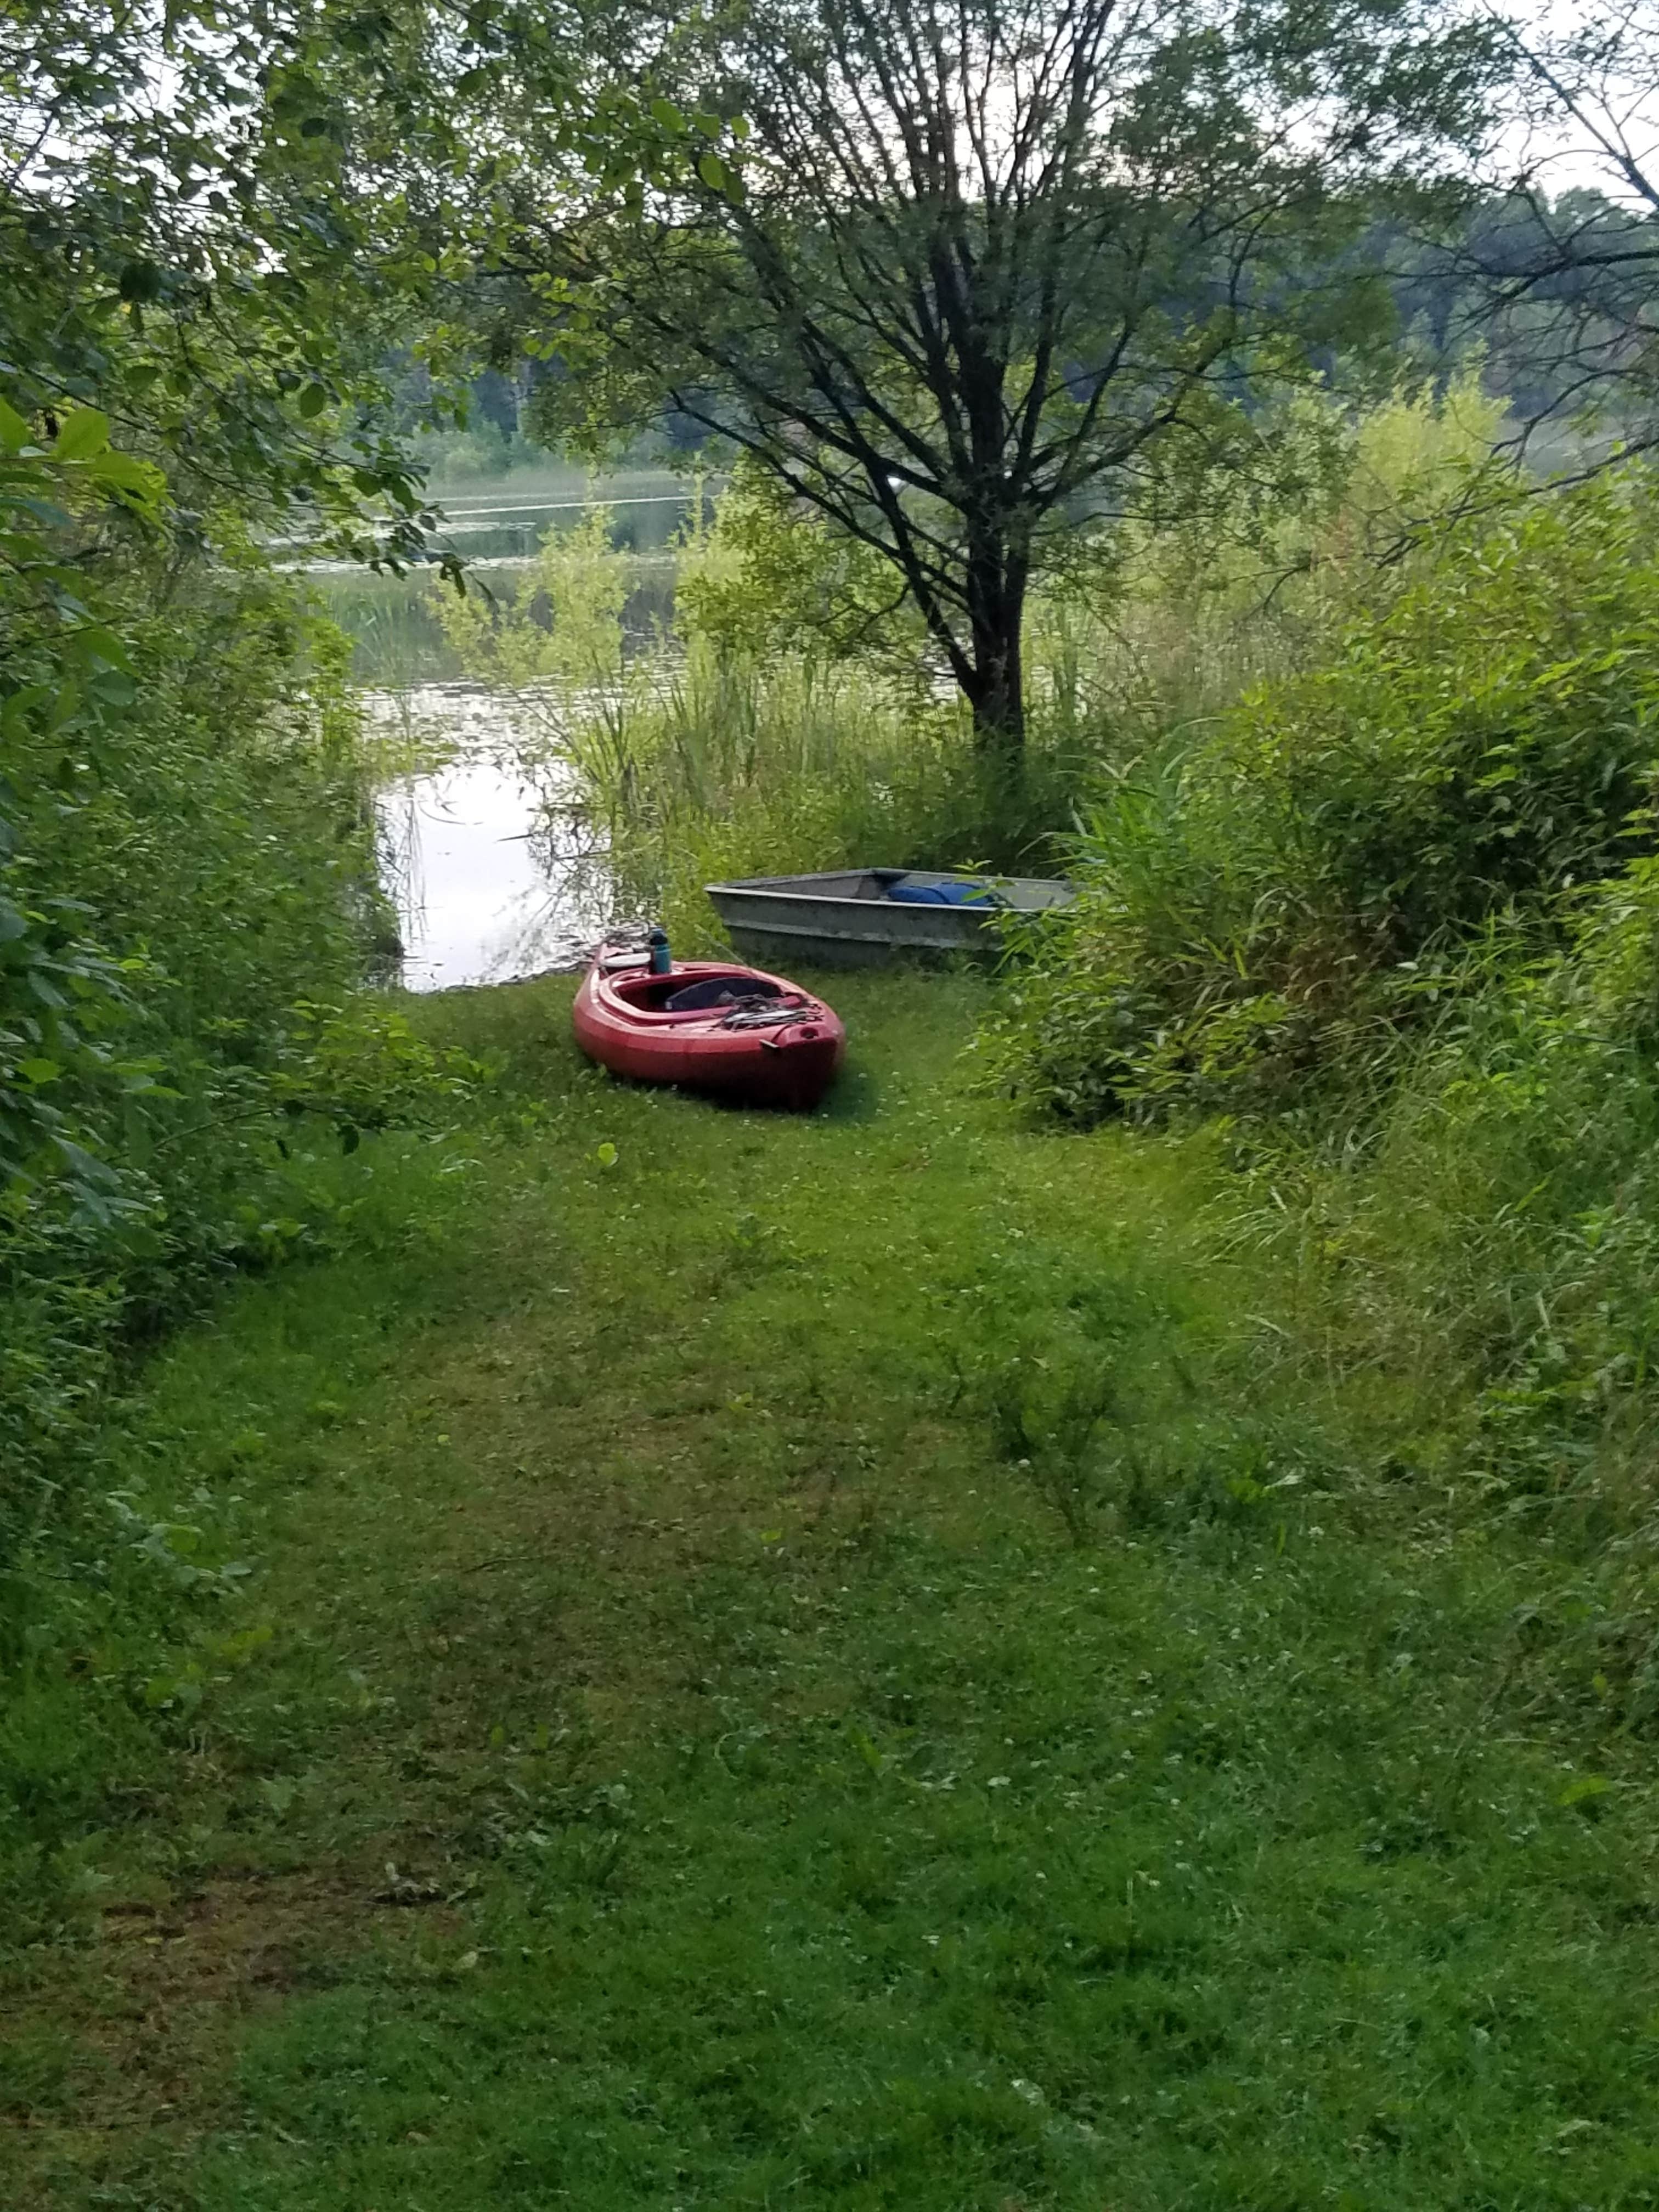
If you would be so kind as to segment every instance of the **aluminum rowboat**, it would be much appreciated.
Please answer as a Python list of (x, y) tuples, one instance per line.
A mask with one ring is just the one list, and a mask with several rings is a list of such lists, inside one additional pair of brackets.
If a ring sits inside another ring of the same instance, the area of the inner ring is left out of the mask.
[(814, 965), (837, 967), (877, 965), (908, 953), (930, 957), (952, 953), (994, 953), (999, 944), (993, 918), (1000, 911), (1038, 912), (1069, 902), (1075, 892), (1066, 881), (872, 868), (790, 877), (743, 879), (705, 887), (738, 953), (757, 962), (793, 958)]

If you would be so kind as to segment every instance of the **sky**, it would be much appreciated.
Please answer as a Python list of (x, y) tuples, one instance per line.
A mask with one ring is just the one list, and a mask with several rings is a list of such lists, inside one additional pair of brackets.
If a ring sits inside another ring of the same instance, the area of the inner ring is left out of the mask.
[[(1659, 0), (1594, 0), (1589, 7), (1547, 0), (1547, 4), (1500, 11), (1519, 22), (1527, 45), (1575, 100), (1578, 112), (1564, 115), (1540, 70), (1534, 79), (1540, 112), (1528, 123), (1518, 122), (1504, 133), (1496, 149), (1494, 168), (1511, 173), (1526, 167), (1551, 195), (1592, 185), (1613, 198), (1638, 204), (1659, 205)], [(1561, 54), (1560, 48), (1591, 31), (1617, 32), (1620, 66), (1601, 69)], [(1621, 167), (1628, 159), (1650, 187), (1644, 191)], [(1476, 12), (1495, 21), (1500, 10), (1476, 0)]]

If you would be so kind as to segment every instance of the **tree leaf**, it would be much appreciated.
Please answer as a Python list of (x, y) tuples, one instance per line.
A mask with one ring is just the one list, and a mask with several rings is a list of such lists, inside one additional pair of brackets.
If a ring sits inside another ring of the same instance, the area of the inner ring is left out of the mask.
[(131, 660), (127, 647), (118, 634), (103, 624), (90, 623), (82, 625), (72, 634), (72, 641), (80, 657), (87, 662), (104, 665), (130, 676), (133, 673)]
[(7, 699), (0, 714), (0, 735), (15, 741), (21, 736), (33, 713), (52, 696), (50, 687), (40, 683), (24, 687)]
[(67, 725), (79, 710), (82, 695), (80, 684), (73, 678), (68, 678), (60, 685), (54, 697), (47, 719), (47, 728), (54, 733)]
[(95, 408), (78, 408), (64, 418), (51, 451), (53, 459), (61, 462), (77, 461), (90, 459), (107, 448), (110, 426), (107, 416)]
[(157, 467), (131, 454), (108, 450), (96, 458), (94, 477), (100, 487), (122, 493), (151, 508), (158, 504), (166, 482)]
[(153, 262), (134, 261), (126, 264), (121, 271), (118, 287), (120, 298), (130, 304), (155, 301), (160, 296), (163, 283), (162, 272)]

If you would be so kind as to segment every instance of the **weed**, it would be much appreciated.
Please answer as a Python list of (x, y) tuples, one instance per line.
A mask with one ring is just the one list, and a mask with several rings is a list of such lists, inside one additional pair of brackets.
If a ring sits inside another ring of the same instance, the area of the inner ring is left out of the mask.
[(1098, 1431), (1115, 1411), (1116, 1395), (1110, 1373), (1102, 1368), (1066, 1376), (1056, 1388), (1031, 1389), (1047, 1378), (1031, 1372), (1031, 1364), (1015, 1361), (988, 1379), (984, 1394), (997, 1450), (1058, 1514), (1073, 1545), (1082, 1546), (1090, 1539), (1097, 1494), (1090, 1475)]

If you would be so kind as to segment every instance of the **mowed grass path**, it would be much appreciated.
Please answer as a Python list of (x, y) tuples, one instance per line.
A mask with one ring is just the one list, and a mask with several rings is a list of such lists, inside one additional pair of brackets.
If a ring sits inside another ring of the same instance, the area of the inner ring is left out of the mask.
[(125, 1462), (149, 1510), (200, 1527), (204, 1556), (246, 1561), (240, 1596), (198, 1607), (166, 1671), (132, 1692), (150, 1752), (86, 1845), (101, 1917), (7, 1970), (0, 2204), (282, 2212), (906, 2207), (928, 2212), (1625, 2207), (1659, 2203), (1659, 1905), (1646, 1750), (1607, 1741), (1528, 1632), (1571, 1565), (1468, 1505), (1407, 1391), (1332, 1395), (1285, 1287), (1205, 1257), (1192, 1218), (1213, 1179), (1200, 1154), (1122, 1135), (1045, 1136), (968, 1093), (961, 1056), (979, 986), (902, 976), (838, 986), (855, 1042), (834, 1108), (811, 1121), (745, 1115), (618, 1086), (582, 1068), (566, 1040), (568, 985), (534, 986), (434, 1003), (424, 1018), (505, 1066), (486, 1112), (439, 1143), (391, 1133), (328, 1170), (349, 1218), (338, 1253), (246, 1285), (155, 1364)]

